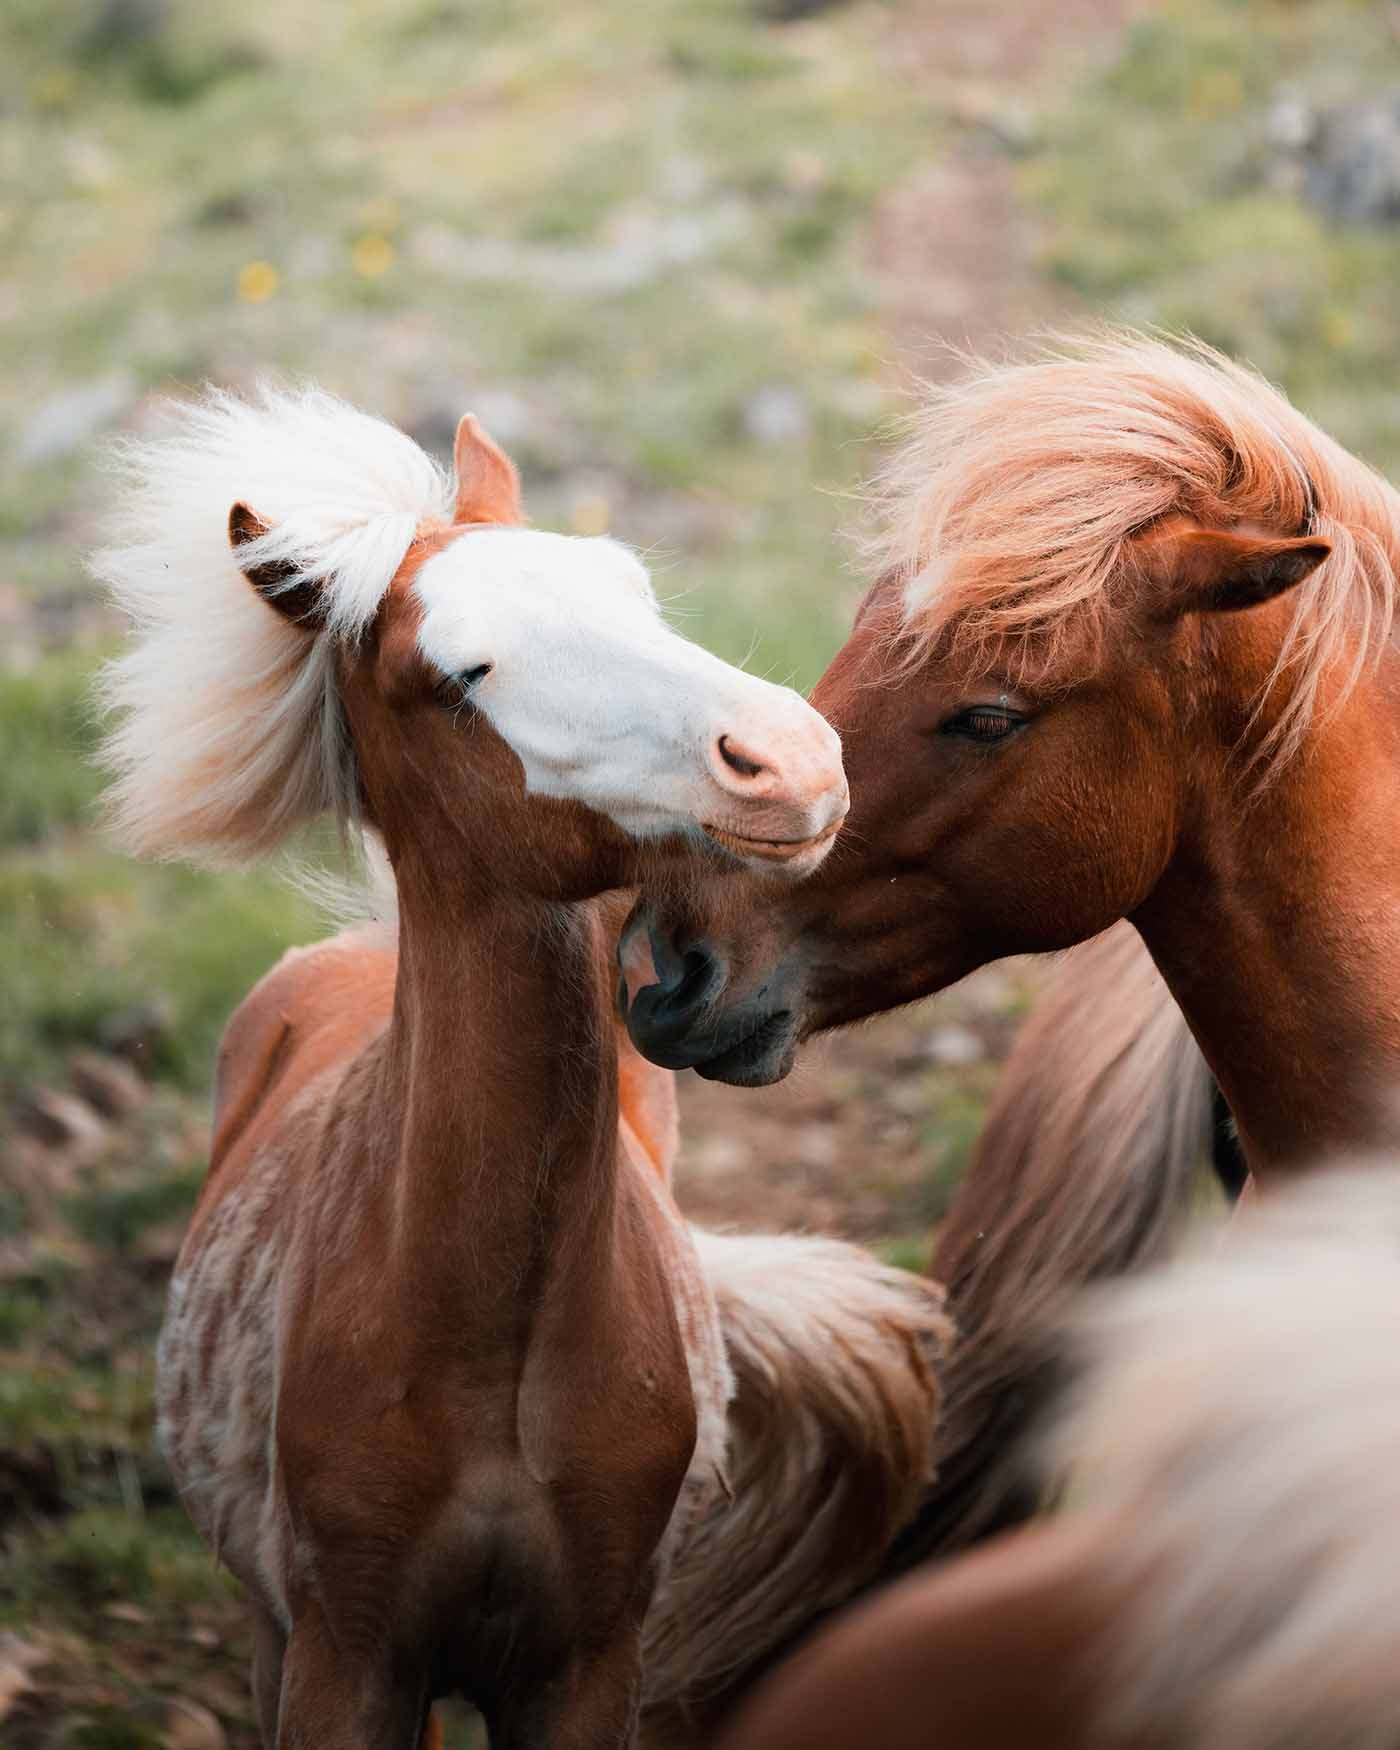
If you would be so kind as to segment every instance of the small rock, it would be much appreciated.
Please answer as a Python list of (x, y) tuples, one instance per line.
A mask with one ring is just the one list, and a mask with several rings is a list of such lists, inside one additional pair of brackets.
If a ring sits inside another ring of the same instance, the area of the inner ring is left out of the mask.
[(134, 1243), (131, 1254), (133, 1262), (149, 1268), (158, 1278), (167, 1274), (178, 1255), (185, 1235), (185, 1224), (182, 1219), (144, 1230)]
[(690, 1155), (690, 1163), (696, 1176), (725, 1177), (750, 1165), (749, 1151), (740, 1143), (732, 1139), (720, 1137), (712, 1137), (695, 1147)]
[(805, 1164), (818, 1167), (829, 1167), (835, 1165), (840, 1149), (840, 1137), (834, 1127), (820, 1124), (808, 1124), (801, 1127), (794, 1139), (798, 1155)]
[(96, 1154), (106, 1143), (106, 1127), (100, 1116), (83, 1100), (72, 1094), (40, 1087), (28, 1091), (21, 1099), (18, 1116), (22, 1127), (31, 1135), (50, 1146), (71, 1149), (84, 1154)]
[(709, 174), (704, 159), (690, 153), (675, 153), (663, 161), (660, 172), (661, 187), (668, 201), (693, 201), (703, 194), (709, 182)]
[(980, 1061), (986, 1055), (981, 1040), (970, 1030), (955, 1023), (949, 1023), (937, 1028), (930, 1034), (926, 1043), (927, 1056), (931, 1062), (946, 1066), (961, 1066)]
[(782, 385), (768, 385), (758, 390), (745, 401), (741, 413), (742, 425), (748, 436), (756, 442), (769, 446), (792, 443), (805, 438), (810, 430), (810, 410), (806, 398), (793, 388)]
[(529, 403), (515, 391), (502, 387), (492, 387), (477, 390), (470, 405), (484, 427), (498, 442), (507, 447), (513, 447), (524, 441), (530, 432), (534, 417)]
[(1014, 1004), (1016, 993), (1014, 982), (1000, 966), (989, 966), (978, 971), (959, 987), (959, 996), (981, 1016), (1001, 1016)]
[(1270, 143), (1280, 150), (1295, 152), (1303, 150), (1311, 143), (1317, 131), (1317, 117), (1309, 104), (1296, 94), (1282, 93), (1275, 98), (1266, 115), (1266, 127)]
[(756, 11), (760, 17), (777, 24), (795, 23), (817, 17), (844, 4), (847, 0), (757, 0)]
[(100, 1028), (100, 1043), (105, 1051), (122, 1058), (139, 1067), (144, 1067), (153, 1053), (168, 1037), (171, 1024), (170, 1013), (164, 1005), (148, 1004), (121, 1010), (105, 1018)]
[(91, 1107), (108, 1119), (118, 1119), (128, 1116), (143, 1107), (148, 1097), (147, 1087), (130, 1063), (118, 1057), (90, 1052), (79, 1052), (70, 1059), (70, 1073), (74, 1088)]
[(167, 27), (169, 10), (168, 0), (102, 0), (92, 11), (90, 21), (80, 40), (80, 50), (86, 58), (96, 59), (127, 53), (155, 42)]
[(112, 1620), (129, 1624), (140, 1625), (148, 1624), (152, 1619), (150, 1613), (138, 1606), (120, 1600), (106, 1604), (103, 1608), (103, 1615)]
[(22, 426), (13, 448), (17, 461), (33, 466), (70, 454), (94, 434), (113, 422), (132, 403), (137, 389), (132, 374), (126, 371), (115, 371), (89, 383), (72, 387), (44, 401)]
[(0, 1634), (0, 1723), (12, 1712), (16, 1704), (35, 1687), (32, 1674), (44, 1661), (44, 1655), (40, 1648), (12, 1633)]
[(226, 1739), (223, 1729), (215, 1715), (201, 1704), (182, 1698), (170, 1698), (161, 1741), (166, 1750), (224, 1750)]
[(1318, 118), (1315, 135), (1306, 144), (1305, 185), (1311, 199), (1336, 220), (1367, 223), (1394, 223), (1400, 221), (1400, 93), (1385, 98), (1329, 111)]

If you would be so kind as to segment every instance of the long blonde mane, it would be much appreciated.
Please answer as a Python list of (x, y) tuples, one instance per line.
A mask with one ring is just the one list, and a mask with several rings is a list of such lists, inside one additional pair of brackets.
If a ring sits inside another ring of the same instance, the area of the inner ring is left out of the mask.
[(1318, 1170), (1296, 1188), (1272, 1195), (1182, 1261), (1094, 1296), (1079, 1320), (1078, 1343), (1090, 1367), (1055, 1444), (1055, 1456), (1072, 1467), (1071, 1503), (1105, 1515), (1104, 1578), (1123, 1591), (1113, 1668), (1104, 1674), (1112, 1738), (1205, 1750), (1281, 1750), (1293, 1746), (1347, 1745), (1348, 1750), (1391, 1750), (1400, 1715), (1400, 1169), (1393, 1161), (1369, 1160), (1342, 1169)]
[[(405, 434), (316, 389), (280, 390), (264, 386), (248, 401), (212, 389), (194, 404), (171, 407), (169, 431), (150, 441), (125, 441), (115, 454), (122, 481), (111, 546), (93, 556), (90, 568), (133, 622), (134, 642), (103, 672), (101, 694), (116, 721), (104, 744), (112, 822), (129, 848), (149, 856), (237, 862), (276, 847), (298, 823), (327, 811), (345, 820), (353, 813), (357, 779), (337, 692), (334, 648), (364, 634), (422, 522), (450, 517), (453, 489), (449, 477)], [(242, 550), (244, 564), (289, 563), (297, 580), (319, 582), (324, 616), (312, 627), (293, 623), (260, 599), (234, 561), (228, 530), (230, 508), (241, 499), (253, 508), (270, 532)]]
[(915, 654), (943, 642), (973, 674), (1008, 671), (1044, 685), (1069, 685), (1092, 674), (1135, 579), (1129, 543), (1159, 519), (1182, 514), (1210, 528), (1252, 523), (1285, 534), (1316, 533), (1332, 543), (1332, 555), (1303, 586), (1269, 688), (1287, 675), (1291, 690), (1262, 753), (1286, 758), (1297, 750), (1313, 718), (1323, 672), (1344, 663), (1336, 696), (1342, 697), (1390, 641), (1400, 560), (1400, 493), (1317, 428), (1261, 377), (1196, 341), (1109, 332), (1053, 345), (1022, 363), (973, 362), (962, 380), (932, 388), (909, 441), (876, 485), (883, 521), (877, 549), (881, 563), (906, 579), (905, 612)]

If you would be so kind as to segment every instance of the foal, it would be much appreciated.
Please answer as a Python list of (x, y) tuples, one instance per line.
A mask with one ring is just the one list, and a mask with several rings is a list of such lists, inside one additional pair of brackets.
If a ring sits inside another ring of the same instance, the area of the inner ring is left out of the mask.
[(257, 1704), (267, 1743), (332, 1750), (413, 1743), (432, 1695), (458, 1687), (480, 1704), (499, 1745), (614, 1746), (630, 1741), (638, 1708), (643, 1619), (668, 1555), (721, 1490), (728, 1373), (713, 1294), (649, 1155), (620, 1134), (608, 964), (615, 926), (593, 898), (685, 857), (707, 836), (747, 859), (801, 873), (820, 861), (847, 807), (836, 736), (797, 696), (732, 670), (663, 626), (641, 565), (617, 543), (524, 531), (513, 467), (468, 418), (457, 436), (455, 489), (407, 438), (312, 391), (245, 403), (212, 396), (171, 439), (134, 449), (124, 539), (97, 562), (140, 634), (107, 683), (124, 718), (109, 742), (117, 821), (143, 852), (247, 857), (318, 812), (358, 813), (382, 834), (397, 884), (400, 950), (388, 989), (354, 936), (287, 958), (237, 1011), (220, 1054), (211, 1168), (175, 1272), (157, 1366), (160, 1428), (194, 1521), (247, 1589), (256, 1627)]

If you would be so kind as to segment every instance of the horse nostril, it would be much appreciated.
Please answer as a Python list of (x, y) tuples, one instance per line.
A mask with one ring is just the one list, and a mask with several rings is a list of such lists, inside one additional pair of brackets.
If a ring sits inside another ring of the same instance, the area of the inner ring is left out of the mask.
[(718, 737), (718, 752), (725, 765), (742, 778), (751, 778), (759, 776), (765, 769), (763, 763), (754, 759), (742, 749), (736, 746), (727, 734)]
[(685, 1013), (700, 1006), (708, 995), (715, 973), (715, 963), (709, 954), (702, 950), (690, 950), (683, 955), (681, 979), (665, 991), (663, 1002), (667, 1012)]

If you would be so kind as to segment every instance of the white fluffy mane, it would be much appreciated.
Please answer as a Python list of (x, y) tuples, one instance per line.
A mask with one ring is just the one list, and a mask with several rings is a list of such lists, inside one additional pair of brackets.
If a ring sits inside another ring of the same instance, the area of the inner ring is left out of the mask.
[(1345, 1745), (1348, 1750), (1391, 1750), (1400, 1718), (1400, 1168), (1379, 1162), (1324, 1173), (1247, 1211), (1209, 1251), (1098, 1296), (1082, 1328), (1092, 1370), (1058, 1448), (1073, 1464), (1072, 1500), (1110, 1513), (1114, 1545), (1103, 1555), (1109, 1576), (1126, 1590), (1106, 1726), (1175, 1750), (1284, 1750)]
[[(119, 718), (104, 744), (112, 819), (125, 844), (142, 855), (238, 862), (276, 847), (296, 824), (329, 810), (344, 820), (354, 811), (355, 773), (336, 688), (334, 645), (358, 638), (369, 625), (421, 522), (450, 517), (453, 489), (449, 477), (405, 434), (312, 387), (289, 391), (263, 386), (248, 401), (211, 388), (194, 404), (172, 406), (170, 432), (150, 441), (124, 441), (115, 452), (123, 487), (114, 517), (114, 543), (93, 557), (90, 568), (133, 622), (134, 642), (102, 675), (103, 703)], [(228, 529), (230, 509), (242, 500), (269, 526), (268, 534), (241, 550), (244, 564), (289, 563), (301, 581), (321, 583), (326, 617), (315, 629), (291, 623), (259, 597), (233, 558)]]

